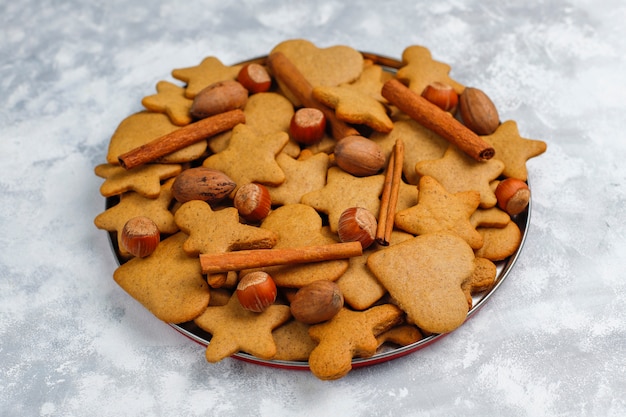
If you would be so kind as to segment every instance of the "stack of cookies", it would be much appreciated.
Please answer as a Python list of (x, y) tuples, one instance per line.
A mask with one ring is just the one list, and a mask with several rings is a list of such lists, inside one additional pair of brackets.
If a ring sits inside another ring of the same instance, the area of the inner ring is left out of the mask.
[(528, 209), (527, 161), (547, 150), (544, 141), (522, 138), (514, 121), (502, 121), (487, 94), (450, 78), (450, 66), (434, 60), (427, 48), (410, 45), (399, 61), (364, 54), (348, 46), (320, 47), (298, 38), (277, 44), (264, 58), (229, 66), (210, 56), (196, 66), (172, 70), (173, 81), (159, 81), (155, 93), (142, 99), (145, 109), (123, 119), (111, 137), (105, 162), (95, 167), (95, 174), (104, 179), (100, 191), (110, 204), (95, 219), (95, 226), (112, 233), (120, 265), (113, 277), (124, 290), (162, 320), (169, 323), (191, 323), (210, 336), (205, 358), (214, 363), (241, 351), (260, 359), (303, 362), (322, 380), (337, 379), (349, 373), (354, 359), (371, 357), (384, 346), (408, 346), (428, 335), (451, 332), (464, 323), (474, 295), (489, 290), (498, 279), (498, 264), (518, 252), (523, 234), (515, 219)]

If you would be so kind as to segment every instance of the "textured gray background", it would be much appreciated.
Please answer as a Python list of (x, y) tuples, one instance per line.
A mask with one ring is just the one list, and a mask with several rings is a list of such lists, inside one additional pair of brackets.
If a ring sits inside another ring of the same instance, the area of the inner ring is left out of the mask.
[[(515, 2), (491, 0), (305, 2), (265, 0), (229, 1), (55, 1), (0, 1), (0, 416), (193, 416), (197, 415), (406, 416), (614, 416), (626, 414), (626, 284), (624, 280), (626, 151), (624, 112), (625, 82), (626, 8), (621, 0)], [(496, 104), (502, 119), (516, 119), (522, 136), (548, 141), (548, 152), (528, 163), (534, 197), (532, 222), (524, 251), (510, 277), (479, 314), (445, 339), (407, 357), (356, 371), (336, 382), (320, 382), (307, 372), (277, 370), (229, 359), (214, 365), (206, 364), (202, 348), (157, 320), (115, 285), (111, 277), (116, 265), (105, 233), (94, 228), (92, 219), (104, 209), (93, 167), (104, 160), (110, 134), (124, 117), (142, 108), (139, 101), (175, 68), (193, 66), (211, 54), (228, 64), (267, 53), (277, 42), (301, 36), (321, 46), (340, 44), (395, 57), (411, 44), (428, 46), (436, 59), (452, 64), (454, 78), (487, 91)]]

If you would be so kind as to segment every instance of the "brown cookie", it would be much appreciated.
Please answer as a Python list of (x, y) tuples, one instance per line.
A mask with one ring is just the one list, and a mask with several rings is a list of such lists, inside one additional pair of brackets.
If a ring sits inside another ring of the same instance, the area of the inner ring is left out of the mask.
[(443, 233), (429, 233), (388, 247), (370, 255), (367, 265), (386, 288), (399, 307), (407, 313), (409, 322), (430, 333), (445, 333), (454, 330), (464, 322), (468, 311), (467, 300), (461, 286), (471, 276), (475, 267), (473, 250), (464, 240), (455, 235)]
[(209, 288), (203, 277), (198, 258), (188, 257), (182, 249), (183, 243), (187, 237), (184, 233), (179, 232), (161, 241), (154, 252), (150, 256), (143, 258), (133, 258), (116, 269), (113, 276), (115, 281), (130, 295), (139, 302), (158, 318), (166, 322), (179, 323), (190, 321), (202, 314), (209, 304), (210, 296)]
[(398, 69), (397, 78), (408, 83), (409, 88), (419, 94), (423, 92), (426, 86), (434, 82), (440, 82), (451, 86), (459, 95), (464, 90), (464, 86), (458, 82), (452, 79), (449, 75), (451, 68), (448, 64), (433, 60), (431, 53), (427, 48), (417, 45), (406, 47), (403, 52), (402, 57), (403, 65)]
[(99, 189), (102, 196), (109, 197), (121, 194), (128, 191), (134, 191), (147, 198), (155, 198), (159, 196), (161, 188), (161, 181), (168, 179), (177, 175), (183, 170), (180, 164), (147, 164), (128, 171), (119, 165), (105, 164), (101, 164), (95, 167), (95, 174), (100, 177), (106, 179)]
[(420, 178), (418, 202), (415, 206), (398, 212), (395, 217), (395, 227), (415, 235), (420, 235), (443, 232), (452, 233), (464, 239), (472, 248), (477, 249), (481, 247), (483, 243), (482, 238), (470, 221), (472, 215), (478, 207), (480, 197), (476, 191), (468, 191), (451, 194), (436, 180), (428, 175)]
[[(111, 164), (119, 165), (118, 157), (123, 154), (170, 133), (179, 128), (171, 122), (168, 116), (164, 114), (146, 111), (142, 111), (129, 116), (120, 123), (111, 138), (107, 155), (107, 162)], [(154, 162), (167, 163), (180, 163), (194, 161), (204, 154), (208, 145), (204, 139), (180, 150), (171, 153)]]
[(300, 203), (302, 196), (307, 193), (323, 188), (326, 183), (326, 175), (330, 162), (330, 157), (325, 153), (320, 153), (313, 155), (306, 151), (300, 158), (295, 159), (284, 153), (279, 154), (276, 158), (278, 164), (285, 174), (285, 182), (277, 186), (267, 186), (273, 204), (281, 205), (294, 204)]
[(337, 231), (339, 218), (345, 209), (352, 207), (362, 207), (367, 209), (376, 216), (378, 216), (380, 205), (379, 197), (382, 192), (384, 177), (383, 175), (376, 175), (365, 177), (355, 177), (348, 173), (337, 167), (332, 167), (328, 170), (327, 177), (327, 183), (322, 189), (310, 192), (306, 194), (302, 197), (301, 202), (310, 206), (321, 212), (328, 214), (330, 227), (333, 232)]
[[(275, 249), (283, 248), (322, 245), (337, 243), (335, 239), (325, 232), (321, 217), (312, 207), (302, 204), (289, 204), (278, 208), (271, 212), (264, 220), (261, 225), (261, 230), (271, 231), (278, 237)], [(339, 278), (348, 268), (348, 260), (340, 259), (313, 263), (293, 265), (282, 265), (264, 268), (265, 271), (271, 275), (278, 286), (285, 287), (301, 287), (318, 280), (328, 280), (333, 281)]]
[(270, 306), (261, 313), (250, 312), (242, 307), (236, 295), (233, 295), (225, 306), (210, 306), (198, 317), (194, 321), (198, 326), (212, 335), (210, 342), (206, 349), (206, 358), (208, 362), (215, 363), (238, 352), (245, 352), (262, 359), (271, 359), (276, 355), (277, 349), (272, 333), (275, 328), (288, 321), (291, 316), (289, 306), (276, 304)]
[(100, 229), (116, 232), (120, 254), (125, 257), (131, 256), (123, 248), (121, 244), (122, 229), (128, 220), (134, 217), (141, 216), (145, 216), (151, 219), (157, 226), (161, 234), (171, 234), (179, 231), (178, 227), (174, 221), (174, 215), (170, 212), (168, 208), (173, 199), (171, 188), (174, 179), (172, 178), (162, 185), (160, 193), (157, 198), (147, 198), (135, 192), (128, 192), (121, 195), (119, 203), (100, 214), (94, 220), (95, 225)]
[(485, 141), (492, 145), (495, 150), (495, 158), (503, 161), (505, 165), (502, 174), (507, 177), (517, 178), (526, 182), (528, 175), (526, 164), (528, 160), (545, 152), (547, 148), (547, 144), (543, 141), (531, 139), (522, 138), (519, 133), (517, 123), (509, 120), (502, 123), (493, 134), (482, 137)]
[(170, 118), (171, 122), (177, 126), (184, 126), (192, 122), (193, 120), (190, 114), (190, 109), (193, 101), (185, 96), (185, 88), (166, 81), (159, 81), (156, 86), (157, 94), (147, 96), (142, 99), (142, 103), (146, 109), (155, 112), (164, 113)]
[(375, 354), (379, 344), (376, 337), (402, 321), (403, 313), (399, 308), (390, 304), (383, 304), (361, 312), (357, 312), (344, 308), (328, 322), (311, 326), (308, 333), (318, 344), (311, 353), (309, 359), (309, 365), (312, 373), (322, 380), (334, 380), (345, 376), (352, 368), (352, 358), (357, 357), (370, 357)]
[(422, 161), (416, 164), (415, 170), (420, 175), (427, 175), (435, 178), (448, 192), (453, 193), (468, 191), (477, 191), (480, 195), (480, 207), (485, 208), (489, 208), (494, 206), (498, 203), (495, 194), (490, 185), (490, 182), (496, 179), (503, 171), (504, 167), (504, 163), (497, 159), (493, 159), (483, 162), (479, 162), (473, 159), (461, 151), (455, 146), (451, 145), (442, 158), (436, 160)]
[(251, 128), (244, 124), (238, 124), (232, 131), (232, 136), (227, 148), (220, 152), (212, 155), (205, 159), (203, 163), (204, 167), (215, 169), (223, 172), (237, 184), (237, 188), (251, 182), (257, 182), (266, 185), (279, 185), (285, 181), (285, 174), (276, 161), (276, 157), (288, 142), (289, 138), (288, 134), (284, 132), (277, 132), (260, 136)]
[(192, 99), (202, 90), (212, 84), (220, 81), (231, 80), (235, 80), (242, 66), (242, 65), (229, 66), (225, 65), (216, 57), (207, 57), (197, 66), (175, 69), (171, 72), (173, 77), (186, 83), (185, 97)]

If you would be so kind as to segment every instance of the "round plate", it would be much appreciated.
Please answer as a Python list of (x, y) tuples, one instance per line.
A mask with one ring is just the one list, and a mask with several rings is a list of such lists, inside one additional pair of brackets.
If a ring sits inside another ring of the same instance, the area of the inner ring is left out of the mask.
[[(475, 315), (498, 289), (510, 273), (524, 245), (530, 220), (530, 216), (532, 203), (529, 203), (528, 207), (521, 213), (512, 218), (519, 228), (522, 234), (521, 242), (515, 253), (506, 259), (496, 263), (497, 269), (497, 275), (493, 286), (487, 291), (474, 295), (472, 306), (467, 315), (467, 320)], [(368, 358), (354, 358), (351, 363), (353, 368), (372, 365), (395, 359), (417, 351), (437, 341), (447, 334), (436, 334), (425, 337), (417, 342), (401, 347), (383, 345), (376, 354)], [(232, 356), (240, 360), (266, 366), (297, 370), (309, 370), (308, 362), (298, 361), (266, 360), (260, 359), (246, 353), (237, 353)], [(204, 346), (210, 343), (211, 335), (200, 328), (192, 321), (190, 322), (169, 325), (188, 338)], [(365, 52), (361, 52), (364, 57), (383, 67), (386, 71), (394, 72), (400, 67), (401, 62), (395, 59)], [(115, 232), (109, 232), (109, 238), (113, 253), (120, 264), (126, 261), (118, 255), (117, 239)], [(108, 197), (106, 201), (106, 209), (116, 205), (119, 200), (117, 197)], [(267, 57), (263, 56), (235, 64), (241, 65), (254, 62), (263, 63)]]

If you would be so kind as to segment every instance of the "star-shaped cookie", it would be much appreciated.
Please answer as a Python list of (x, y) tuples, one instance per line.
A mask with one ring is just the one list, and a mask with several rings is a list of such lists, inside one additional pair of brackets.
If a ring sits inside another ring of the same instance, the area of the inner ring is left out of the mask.
[(185, 93), (186, 97), (192, 99), (203, 89), (216, 82), (228, 80), (235, 80), (237, 77), (242, 65), (226, 66), (217, 57), (206, 57), (199, 65), (190, 67), (175, 69), (172, 72), (172, 76), (177, 79), (187, 83)]
[(159, 81), (156, 86), (157, 94), (147, 96), (142, 99), (142, 103), (146, 109), (153, 111), (167, 114), (173, 124), (180, 126), (184, 126), (192, 122), (192, 118), (189, 111), (193, 101), (185, 96), (186, 89), (175, 84), (165, 81)]
[(332, 232), (336, 232), (338, 227), (339, 218), (345, 209), (352, 207), (362, 207), (367, 209), (377, 217), (380, 209), (380, 201), (379, 197), (382, 192), (384, 180), (384, 175), (376, 175), (364, 177), (355, 177), (348, 173), (337, 167), (332, 167), (328, 169), (326, 185), (321, 189), (307, 193), (302, 197), (301, 202), (310, 206), (321, 212), (328, 214), (330, 228)]
[(202, 314), (209, 304), (210, 296), (209, 288), (203, 277), (199, 259), (187, 256), (182, 249), (183, 243), (187, 237), (184, 233), (179, 232), (161, 241), (155, 250), (150, 256), (142, 258), (133, 258), (119, 267), (113, 274), (114, 280), (130, 295), (142, 304), (157, 317), (165, 322), (178, 323), (190, 321)]
[(174, 221), (174, 215), (170, 212), (168, 208), (173, 198), (171, 188), (174, 178), (170, 178), (161, 186), (161, 190), (157, 198), (147, 198), (135, 192), (128, 192), (121, 195), (119, 203), (100, 214), (94, 220), (95, 225), (100, 229), (117, 232), (118, 245), (120, 251), (123, 256), (127, 257), (130, 255), (123, 248), (121, 244), (122, 229), (127, 221), (133, 217), (142, 216), (148, 217), (155, 222), (161, 234), (171, 234), (179, 231), (178, 227)]
[(453, 193), (465, 191), (477, 191), (480, 195), (480, 208), (489, 208), (497, 205), (497, 200), (493, 189), (490, 184), (494, 180), (503, 172), (504, 167), (504, 163), (498, 159), (494, 158), (484, 162), (480, 162), (476, 161), (461, 151), (455, 145), (450, 145), (442, 158), (438, 159), (418, 162), (415, 167), (416, 172), (422, 176), (426, 175), (435, 178), (448, 192)]
[(401, 138), (404, 144), (403, 174), (409, 184), (417, 184), (419, 180), (419, 176), (415, 170), (415, 165), (419, 162), (425, 160), (432, 160), (441, 158), (449, 146), (449, 142), (429, 129), (424, 127), (414, 120), (409, 118), (402, 118), (398, 120), (394, 120), (394, 126), (393, 130), (387, 133), (373, 132), (370, 139), (378, 144), (382, 149), (386, 156), (390, 155), (397, 140)]
[(319, 101), (329, 107), (334, 109), (337, 118), (345, 122), (353, 124), (366, 125), (379, 132), (390, 132), (393, 128), (393, 123), (387, 114), (385, 106), (380, 102), (366, 93), (359, 90), (344, 85), (340, 86), (318, 86), (313, 89), (313, 96)]
[(480, 248), (483, 244), (482, 236), (477, 231), (470, 221), (471, 216), (476, 210), (479, 204), (479, 194), (475, 191), (464, 191), (451, 194), (435, 179), (429, 176), (423, 176), (420, 180), (419, 187), (418, 204), (395, 214), (395, 224), (398, 228), (414, 235), (443, 232), (452, 233), (462, 238), (474, 249)]
[(227, 148), (220, 152), (210, 156), (202, 162), (204, 167), (220, 170), (236, 182), (237, 188), (250, 182), (256, 182), (276, 186), (282, 184), (285, 180), (285, 174), (276, 161), (276, 157), (289, 141), (289, 134), (281, 131), (263, 135), (259, 135), (251, 128), (245, 124), (240, 124), (233, 128), (231, 138)]
[(358, 312), (343, 308), (329, 321), (311, 326), (308, 333), (318, 344), (309, 355), (309, 364), (311, 372), (322, 380), (335, 380), (347, 374), (352, 368), (351, 362), (354, 357), (369, 357), (376, 353), (379, 343), (375, 337), (403, 321), (403, 311), (391, 304), (383, 304), (364, 311)]
[(273, 204), (280, 205), (293, 204), (300, 203), (301, 197), (306, 193), (320, 189), (326, 184), (326, 175), (329, 164), (329, 156), (325, 153), (320, 153), (313, 155), (308, 152), (304, 152), (299, 158), (295, 159), (284, 153), (281, 153), (277, 156), (276, 161), (285, 174), (287, 180), (277, 187), (267, 186)]
[(397, 72), (397, 79), (409, 82), (409, 88), (421, 95), (425, 87), (434, 82), (440, 82), (451, 86), (459, 95), (464, 90), (464, 86), (458, 82), (452, 79), (449, 75), (451, 68), (448, 64), (433, 60), (430, 52), (426, 47), (415, 45), (406, 48), (402, 53), (403, 65)]
[(215, 363), (238, 352), (245, 352), (262, 359), (272, 359), (277, 351), (276, 345), (272, 335), (273, 330), (289, 320), (291, 316), (290, 309), (288, 305), (273, 304), (261, 313), (257, 313), (246, 310), (240, 304), (236, 294), (233, 294), (227, 304), (223, 306), (210, 306), (194, 321), (198, 326), (212, 335), (210, 342), (206, 350), (206, 358), (208, 362)]
[(188, 238), (182, 247), (189, 256), (195, 256), (202, 253), (216, 253), (247, 249), (264, 249), (273, 247), (277, 240), (277, 235), (273, 232), (256, 227), (240, 223), (238, 211), (233, 206), (214, 211), (205, 201), (193, 200), (182, 204), (176, 212), (174, 218), (177, 225), (181, 230), (188, 234)]
[(178, 175), (182, 170), (181, 164), (146, 164), (135, 168), (131, 170), (127, 170), (118, 165), (106, 164), (101, 164), (96, 166), (94, 170), (96, 175), (106, 179), (99, 189), (102, 196), (108, 197), (130, 191), (134, 191), (147, 198), (156, 198), (160, 194), (161, 186), (161, 181)]
[[(294, 113), (294, 109), (292, 103), (286, 98), (278, 93), (270, 92), (263, 92), (250, 95), (243, 110), (245, 117), (245, 124), (254, 130), (257, 135), (265, 135), (280, 131), (288, 132), (291, 119)], [(215, 153), (222, 151), (227, 147), (232, 135), (232, 131), (227, 131), (208, 139), (210, 149)]]
[(503, 173), (506, 177), (511, 177), (526, 181), (528, 174), (526, 166), (526, 162), (531, 158), (539, 155), (546, 151), (547, 145), (544, 141), (522, 138), (519, 133), (516, 121), (509, 120), (502, 123), (493, 134), (481, 137), (487, 142), (492, 145), (495, 151), (495, 158), (503, 161), (505, 165)]
[(352, 83), (343, 84), (341, 85), (361, 92), (369, 96), (382, 103), (387, 103), (387, 100), (382, 96), (381, 91), (384, 83), (383, 80), (383, 68), (379, 65), (371, 64), (369, 65), (365, 65), (360, 77)]

